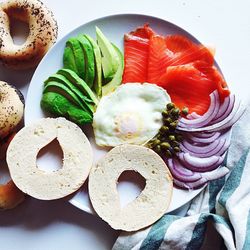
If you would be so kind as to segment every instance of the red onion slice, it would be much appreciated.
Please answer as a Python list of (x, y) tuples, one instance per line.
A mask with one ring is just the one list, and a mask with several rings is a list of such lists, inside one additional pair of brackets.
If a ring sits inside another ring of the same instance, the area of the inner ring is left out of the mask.
[(205, 127), (195, 128), (190, 126), (182, 127), (178, 127), (178, 130), (182, 131), (191, 132), (206, 132), (206, 131), (210, 132), (214, 132), (227, 129), (233, 126), (241, 117), (244, 113), (246, 109), (245, 110), (245, 105), (241, 104), (241, 101), (238, 101), (236, 100), (234, 107), (230, 115), (223, 120), (215, 124), (206, 126)]
[(210, 122), (210, 125), (217, 123), (223, 120), (227, 117), (228, 117), (231, 112), (232, 112), (235, 102), (235, 95), (231, 95), (226, 97), (222, 105), (221, 106), (219, 111), (215, 118)]
[(217, 90), (216, 90), (210, 94), (210, 105), (206, 113), (198, 118), (190, 120), (185, 118), (182, 118), (179, 120), (178, 127), (183, 128), (189, 127), (192, 128), (199, 128), (208, 124), (209, 124), (210, 120), (211, 122), (217, 114), (219, 110), (220, 104), (219, 95)]
[(224, 156), (213, 156), (205, 158), (200, 158), (193, 156), (192, 156), (188, 153), (184, 153), (182, 152), (178, 154), (178, 158), (179, 158), (182, 164), (184, 164), (184, 166), (193, 171), (200, 172), (204, 172), (213, 170), (220, 166), (221, 163), (223, 162)]
[[(200, 138), (199, 135), (195, 136), (191, 133), (187, 135), (187, 139), (194, 143), (199, 144), (206, 144), (211, 143), (218, 139), (220, 137), (221, 133), (220, 132), (216, 132), (212, 134), (212, 137), (210, 134), (210, 137), (202, 137), (202, 134)], [(199, 134), (201, 134), (200, 132)]]
[(215, 135), (217, 132), (199, 132), (195, 133), (197, 132), (193, 132), (188, 134), (190, 135), (201, 138), (210, 138), (210, 137)]
[(202, 178), (194, 182), (185, 182), (175, 179), (174, 180), (174, 184), (179, 187), (185, 189), (191, 190), (193, 189), (197, 189), (205, 185), (210, 181), (221, 178), (222, 177), (226, 175), (229, 171), (229, 169), (225, 167), (220, 167), (215, 170), (201, 174), (202, 176)]
[[(192, 156), (198, 157), (201, 158), (207, 158), (213, 156), (213, 155), (218, 156), (219, 156), (225, 153), (229, 146), (229, 144), (226, 139), (223, 139), (215, 141), (207, 146), (204, 147), (200, 146), (194, 146), (190, 144), (186, 144), (186, 146), (184, 143), (180, 145), (180, 148), (183, 152), (188, 153)], [(188, 146), (189, 148), (185, 147)]]
[(201, 115), (199, 115), (195, 112), (193, 112), (189, 114), (186, 116), (188, 119), (196, 119), (201, 117)]
[(171, 172), (172, 176), (176, 179), (180, 181), (187, 182), (193, 182), (198, 180), (202, 178), (201, 174), (196, 172), (194, 172), (182, 166), (178, 160), (176, 159), (167, 159), (167, 164)]

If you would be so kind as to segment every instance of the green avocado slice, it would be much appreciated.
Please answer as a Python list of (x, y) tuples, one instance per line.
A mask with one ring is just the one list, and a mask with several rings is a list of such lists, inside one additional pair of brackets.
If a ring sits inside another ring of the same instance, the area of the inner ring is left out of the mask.
[(50, 81), (52, 82), (47, 83), (44, 88), (43, 93), (50, 92), (54, 92), (58, 93), (62, 95), (70, 101), (76, 105), (80, 107), (84, 110), (87, 111), (86, 109), (80, 100), (77, 96), (76, 94), (63, 84), (62, 83), (54, 82)]
[[(66, 43), (66, 48), (71, 48), (71, 50), (73, 53), (74, 60), (75, 64), (76, 71), (74, 70), (83, 80), (85, 77), (85, 61), (84, 56), (80, 42), (75, 38), (69, 38), (67, 42)], [(70, 69), (72, 69), (71, 66)], [(67, 68), (66, 66), (65, 68)]]
[(105, 82), (109, 82), (114, 76), (117, 70), (120, 63), (120, 60), (115, 49), (110, 42), (98, 27), (96, 27), (96, 32), (97, 42), (100, 48), (102, 56), (102, 68)]
[(84, 36), (86, 35), (79, 35), (77, 38), (81, 45), (82, 50), (84, 54), (85, 62), (85, 78), (83, 78), (90, 88), (94, 87), (93, 86), (95, 75), (95, 64), (94, 51), (92, 46), (88, 39)]
[(69, 69), (61, 69), (56, 73), (64, 76), (77, 87), (81, 91), (89, 98), (93, 101), (95, 105), (98, 105), (98, 101), (99, 102), (97, 98), (93, 92), (84, 80), (83, 80), (73, 71)]
[(88, 35), (85, 35), (85, 36), (89, 41), (91, 44), (93, 48), (94, 53), (95, 65), (95, 77), (94, 81), (93, 88), (96, 93), (97, 96), (100, 97), (101, 97), (102, 93), (102, 74), (101, 57), (101, 53), (100, 49), (98, 45), (94, 39)]
[(81, 101), (83, 105), (86, 109), (87, 110), (92, 113), (94, 112), (93, 101), (87, 97), (73, 84), (64, 76), (59, 74), (55, 74), (51, 76), (44, 82), (45, 84), (45, 85), (51, 82), (56, 82), (64, 84), (67, 87), (78, 96), (78, 97)]
[(121, 84), (122, 78), (124, 67), (124, 60), (122, 52), (113, 44), (112, 45), (116, 51), (117, 54), (119, 58), (119, 65), (117, 70), (112, 80), (102, 87), (102, 94), (105, 95), (110, 94), (108, 93), (112, 92)]
[(87, 112), (83, 110), (73, 103), (66, 98), (65, 96), (55, 92), (47, 92), (43, 94), (40, 105), (41, 105), (42, 109), (50, 113), (51, 114), (58, 116), (62, 116), (80, 125), (82, 125), (86, 123), (90, 123), (93, 121), (93, 117)]
[(63, 61), (64, 67), (72, 70), (76, 72), (77, 72), (77, 67), (76, 67), (74, 54), (71, 48), (69, 47), (65, 47), (63, 57)]

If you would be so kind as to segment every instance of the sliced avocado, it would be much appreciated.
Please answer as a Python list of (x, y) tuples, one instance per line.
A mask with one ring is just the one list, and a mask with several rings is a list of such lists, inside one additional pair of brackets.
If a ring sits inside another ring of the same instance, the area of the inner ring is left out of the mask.
[(77, 38), (81, 45), (82, 50), (84, 54), (85, 62), (85, 77), (83, 78), (90, 88), (94, 87), (93, 86), (95, 75), (95, 63), (94, 50), (91, 44), (87, 38), (86, 39), (85, 35), (79, 35)]
[(65, 47), (63, 57), (63, 61), (64, 67), (72, 70), (76, 72), (77, 72), (77, 67), (76, 67), (74, 54), (71, 48), (69, 47)]
[(83, 110), (88, 111), (84, 105), (82, 103), (76, 94), (66, 86), (64, 84), (56, 82), (50, 81), (52, 82), (47, 83), (44, 88), (43, 93), (50, 92), (55, 92), (60, 94), (64, 96), (73, 103), (74, 103), (83, 109)]
[(112, 45), (116, 51), (117, 54), (119, 58), (119, 65), (117, 70), (112, 80), (104, 86), (102, 88), (102, 94), (105, 95), (110, 94), (108, 93), (112, 92), (121, 84), (122, 78), (124, 67), (124, 60), (122, 52), (113, 44)]
[[(66, 43), (66, 48), (71, 48), (71, 50), (73, 53), (74, 60), (75, 64), (76, 71), (74, 70), (83, 80), (85, 76), (85, 64), (84, 53), (83, 53), (81, 45), (77, 38), (70, 38)], [(68, 65), (70, 63), (66, 61), (66, 65)], [(64, 65), (65, 68), (68, 68), (68, 67), (67, 67)], [(70, 68), (68, 69), (72, 69), (72, 67), (69, 67)]]
[(100, 48), (102, 56), (102, 68), (105, 82), (110, 81), (114, 76), (117, 70), (120, 63), (120, 60), (118, 55), (115, 49), (112, 45), (111, 43), (104, 35), (98, 27), (96, 27), (96, 30), (97, 42)]
[(84, 80), (81, 79), (76, 73), (69, 69), (61, 69), (56, 73), (64, 76), (77, 87), (89, 98), (97, 105), (99, 101), (93, 92)]
[(50, 113), (51, 114), (58, 116), (63, 116), (68, 119), (80, 125), (84, 125), (83, 124), (92, 122), (93, 120), (92, 116), (87, 112), (86, 112), (70, 101), (63, 95), (60, 94), (55, 92), (47, 92), (43, 94), (41, 101), (41, 105), (42, 109)]
[(102, 93), (102, 74), (101, 57), (101, 53), (100, 49), (98, 45), (94, 39), (88, 35), (85, 35), (85, 36), (89, 41), (91, 44), (93, 48), (95, 61), (95, 76), (93, 88), (96, 93), (97, 96), (100, 97), (101, 97)]
[(87, 110), (92, 113), (94, 112), (93, 101), (87, 97), (73, 84), (64, 76), (59, 74), (55, 74), (51, 76), (44, 82), (46, 88), (46, 84), (50, 83), (51, 82), (56, 82), (64, 84), (67, 87), (76, 94), (81, 101), (83, 105), (86, 109)]

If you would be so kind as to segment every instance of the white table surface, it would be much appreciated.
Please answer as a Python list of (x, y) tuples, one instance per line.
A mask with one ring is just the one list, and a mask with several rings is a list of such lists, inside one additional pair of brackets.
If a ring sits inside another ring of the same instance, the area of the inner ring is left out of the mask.
[[(111, 14), (126, 13), (141, 13), (160, 17), (181, 26), (205, 44), (216, 47), (216, 58), (228, 82), (233, 90), (249, 94), (250, 84), (249, 72), (250, 68), (250, 1), (246, 0), (205, 0), (194, 0), (190, 1), (180, 0), (109, 0), (103, 1), (99, 0), (71, 0), (67, 1), (57, 0), (42, 0), (46, 5), (52, 9), (58, 22), (59, 28), (59, 39), (72, 29), (90, 20)], [(0, 250), (61, 250), (110, 249), (119, 234), (98, 218), (81, 211), (63, 200), (47, 202), (27, 198), (23, 204), (10, 211), (0, 212)], [(17, 86), (26, 95), (27, 90), (33, 71), (16, 72), (0, 68), (0, 80), (4, 80)], [(182, 213), (185, 209), (178, 211)]]

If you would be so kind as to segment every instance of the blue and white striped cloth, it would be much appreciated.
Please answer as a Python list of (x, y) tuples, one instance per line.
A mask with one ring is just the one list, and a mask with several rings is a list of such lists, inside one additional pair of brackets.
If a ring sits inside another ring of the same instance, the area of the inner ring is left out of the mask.
[(249, 108), (239, 122), (234, 126), (233, 131), (231, 144), (224, 164), (232, 170), (226, 177), (210, 182), (208, 186), (195, 198), (192, 201), (185, 217), (167, 214), (150, 227), (143, 230), (132, 233), (123, 232), (118, 238), (112, 250), (134, 250), (138, 249), (142, 250), (171, 249), (177, 250), (182, 249), (192, 250), (201, 249), (225, 249), (250, 250), (250, 153), (250, 110)]

